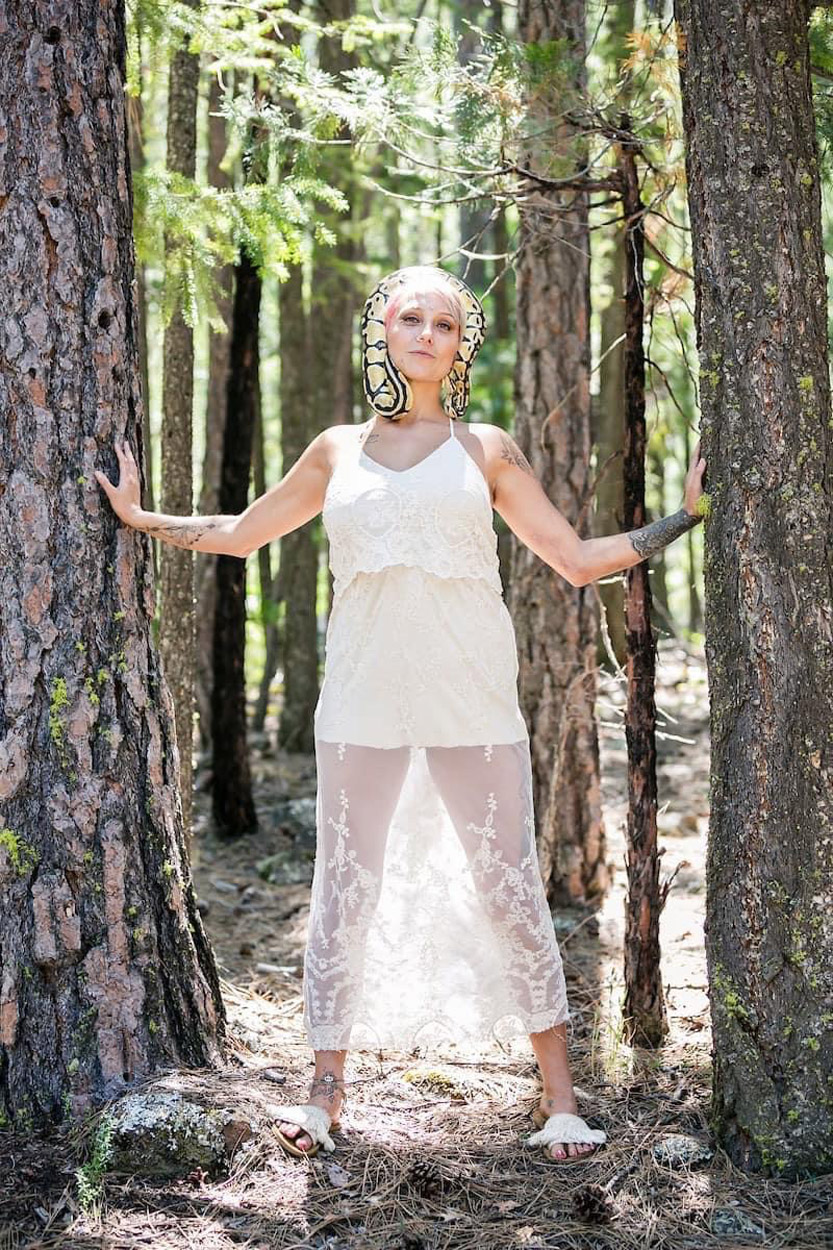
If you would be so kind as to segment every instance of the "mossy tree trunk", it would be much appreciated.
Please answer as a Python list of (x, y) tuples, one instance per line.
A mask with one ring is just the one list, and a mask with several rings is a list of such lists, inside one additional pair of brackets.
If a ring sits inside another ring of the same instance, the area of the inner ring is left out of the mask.
[[(574, 588), (520, 543), (514, 542), (508, 596), (519, 648), (521, 702), (529, 728), (541, 868), (550, 902), (582, 902), (603, 892), (607, 884), (600, 790), (598, 737), (595, 717), (597, 616), (592, 588)], [(590, 446), (589, 337), (589, 246), (587, 193), (570, 189), (562, 192), (531, 186), (521, 211), (516, 304), (517, 344), (515, 437), (557, 508), (586, 535), (587, 519), (583, 506), (588, 483)], [(529, 45), (568, 39), (573, 62), (564, 69), (565, 90), (584, 84), (585, 0), (521, 0), (518, 12), (518, 35)], [(574, 174), (582, 143), (570, 123), (564, 93), (539, 91), (533, 108), (536, 137), (528, 142), (527, 166), (553, 179)]]
[(706, 936), (714, 1042), (713, 1122), (719, 1141), (737, 1166), (792, 1175), (833, 1170), (833, 728), (833, 596), (830, 547), (833, 530), (833, 454), (819, 176), (808, 49), (809, 3), (764, 0), (752, 8), (742, 0), (677, 0), (688, 186), (696, 283), (696, 323), (701, 365), (702, 438), (712, 510), (705, 529), (706, 647), (711, 703), (711, 823), (708, 855)]
[(151, 633), (153, 590), (149, 539), (118, 522), (92, 473), (97, 466), (118, 478), (114, 441), (126, 437), (144, 466), (130, 174), (124, 88), (125, 22), (122, 0), (34, 0), (4, 8), (0, 86), (0, 274), (4, 308), (0, 326), (0, 1001), (0, 1113), (22, 1128), (84, 1112), (162, 1067), (217, 1061), (225, 1022), (216, 968), (198, 913), (183, 838), (172, 707)]

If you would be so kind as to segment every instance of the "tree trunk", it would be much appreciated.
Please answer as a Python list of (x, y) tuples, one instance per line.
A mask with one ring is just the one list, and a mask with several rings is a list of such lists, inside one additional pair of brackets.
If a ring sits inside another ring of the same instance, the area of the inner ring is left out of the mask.
[[(287, 472), (313, 437), (328, 425), (352, 422), (352, 374), (353, 328), (356, 297), (349, 271), (355, 256), (349, 218), (336, 214), (329, 221), (325, 212), (324, 219), (337, 235), (335, 249), (314, 247), (309, 317), (305, 315), (300, 289), (286, 289), (281, 303), (283, 472)], [(319, 690), (319, 649), (317, 611), (319, 558), (323, 529), (319, 518), (281, 539), (281, 588), (286, 604), (283, 646), (284, 697), (278, 731), (279, 744), (287, 750), (313, 752), (313, 717)], [(320, 68), (335, 76), (355, 64), (355, 58), (343, 51), (339, 37), (322, 37), (319, 46)], [(350, 166), (339, 156), (323, 157), (322, 176), (352, 199), (353, 181)], [(323, 23), (344, 22), (354, 13), (354, 0), (316, 0), (315, 17)], [(310, 376), (308, 362), (311, 350), (315, 356), (315, 369)], [(329, 331), (321, 336), (313, 328), (326, 322)], [(283, 379), (284, 359), (289, 372)]]
[[(280, 638), (277, 622), (278, 604), (276, 578), (273, 574), (270, 546), (268, 542), (257, 550), (257, 561), (261, 611), (260, 615), (264, 633), (265, 661), (252, 721), (252, 729), (259, 733), (263, 731), (268, 705), (271, 682), (276, 670), (280, 652)], [(253, 461), (254, 489), (257, 498), (267, 491), (265, 440), (262, 406), (258, 405), (254, 438)]]
[[(689, 603), (688, 620), (689, 630), (693, 633), (701, 633), (703, 629), (703, 610), (699, 593), (697, 578), (697, 566), (695, 558), (694, 529), (687, 532), (686, 557), (688, 576), (687, 586)], [(684, 425), (684, 460), (686, 464), (690, 462), (692, 451), (688, 425)]]
[[(647, 441), (646, 453), (647, 465), (654, 479), (657, 497), (656, 514), (657, 518), (667, 515), (665, 480), (666, 428), (664, 424), (655, 430), (653, 438)], [(650, 567), (652, 600), (661, 617), (673, 628), (668, 599), (667, 575), (668, 569), (665, 548), (651, 558)], [(646, 516), (644, 524), (652, 518)]]
[[(595, 537), (623, 530), (624, 523), (623, 480), (622, 462), (625, 426), (624, 403), (624, 343), (611, 347), (624, 333), (625, 228), (618, 221), (612, 230), (612, 246), (606, 262), (606, 279), (612, 290), (611, 300), (601, 313), (601, 362), (599, 367), (600, 387), (597, 418), (594, 424), (593, 436), (596, 447), (598, 468), (607, 467), (597, 485), (593, 529)], [(624, 598), (624, 575), (620, 574), (601, 580), (598, 589), (612, 649), (619, 664), (624, 666), (626, 659), (626, 640)], [(626, 38), (634, 29), (634, 0), (623, 0), (610, 8), (602, 51), (611, 74), (619, 75), (621, 64), (628, 52)], [(598, 664), (604, 665), (610, 662), (600, 634), (597, 652)], [(627, 85), (616, 98), (623, 103), (627, 101), (629, 93)]]
[[(608, 884), (600, 796), (599, 755), (595, 716), (597, 620), (593, 590), (570, 586), (522, 544), (515, 542), (508, 598), (518, 640), (520, 697), (529, 729), (542, 872), (550, 902), (582, 902), (602, 892)], [(551, 499), (572, 523), (587, 528), (580, 516), (587, 486), (590, 445), (589, 342), (589, 243), (586, 194), (568, 191), (569, 207), (552, 191), (530, 190), (520, 215), (520, 249), (517, 265), (517, 347), (515, 436)], [(529, 45), (568, 38), (575, 57), (574, 81), (580, 86), (583, 74), (584, 0), (546, 0), (542, 3), (521, 0), (518, 17), (520, 37)], [(567, 154), (575, 134), (564, 121), (556, 122), (564, 103), (541, 98), (534, 121), (551, 132), (546, 141), (571, 170), (577, 153)]]
[[(627, 867), (628, 875), (624, 960), (625, 985), (624, 1016), (625, 1039), (632, 1045), (659, 1046), (667, 1031), (660, 962), (659, 923), (665, 896), (660, 888), (657, 835), (656, 718), (655, 691), (656, 647), (651, 622), (652, 596), (647, 559), (628, 569), (625, 575), (625, 604), (627, 635), (627, 698), (625, 726), (628, 755)], [(626, 531), (645, 525), (645, 463), (646, 455), (644, 335), (644, 209), (640, 197), (635, 141), (620, 146), (618, 163), (625, 220), (625, 371), (624, 522)], [(623, 113), (619, 126), (626, 134), (631, 128), (630, 118)]]
[[(191, 826), (195, 629), (194, 596), (194, 552), (164, 543), (160, 552), (161, 606), (159, 641), (166, 677), (174, 699), (184, 828), (188, 838)], [(163, 406), (161, 440), (161, 489), (160, 512), (176, 515), (193, 514), (192, 410), (193, 406), (193, 332), (177, 306), (164, 333), (163, 358)], [(196, 117), (199, 76), (199, 56), (191, 53), (187, 45), (177, 51), (170, 66), (167, 117), (167, 169), (193, 179), (196, 165)], [(187, 0), (194, 8), (196, 0)]]
[[(217, 584), (212, 658), (214, 675), (211, 701), (213, 757), (212, 772), (212, 804), (216, 830), (220, 836), (239, 836), (257, 829), (247, 742), (246, 686), (245, 675), (246, 561), (233, 555), (217, 556)], [(259, 380), (259, 321), (261, 277), (244, 251), (236, 268), (227, 401), (227, 417), (224, 434), (222, 472), (218, 505), (220, 514), (241, 514), (247, 508), (255, 424), (260, 401)]]
[(0, 1083), (1, 1113), (23, 1128), (87, 1111), (163, 1066), (217, 1063), (225, 1019), (217, 972), (199, 915), (184, 844), (171, 699), (152, 637), (153, 592), (149, 539), (118, 522), (92, 473), (97, 467), (118, 478), (114, 441), (127, 438), (144, 473), (131, 189), (124, 87), (125, 21), (121, 2), (96, 0), (5, 5), (0, 81), (0, 276), (4, 305), (0, 328)]
[(736, 1166), (794, 1177), (833, 1170), (833, 730), (833, 595), (829, 549), (833, 527), (833, 457), (820, 190), (808, 47), (809, 3), (678, 0), (680, 70), (687, 149), (686, 163), (696, 285), (696, 325), (701, 363), (703, 452), (712, 507), (705, 529), (706, 645), (711, 704), (711, 820), (707, 868), (706, 938), (714, 1043), (713, 1125), (719, 1141)]
[[(217, 299), (217, 308), (228, 330), (221, 334), (209, 329), (209, 370), (205, 422), (205, 439), (201, 491), (198, 508), (199, 515), (217, 514), (222, 460), (223, 437), (225, 428), (232, 312), (234, 266), (224, 265), (215, 274), (221, 293)], [(197, 602), (195, 695), (199, 716), (200, 748), (206, 753), (211, 749), (210, 710), (213, 673), (211, 661), (216, 589), (216, 555), (197, 551), (195, 567), (195, 598)], [(209, 185), (223, 189), (230, 185), (230, 177), (220, 168), (226, 149), (226, 122), (218, 113), (222, 95), (215, 75), (211, 75), (209, 98), (207, 170)]]
[[(150, 425), (149, 421), (150, 391), (148, 366), (147, 307), (145, 288), (144, 266), (136, 264), (137, 310), (139, 329), (139, 368), (142, 394), (143, 416), (142, 436), (145, 452), (146, 484), (146, 508), (151, 511), (156, 510), (154, 502)], [(130, 166), (133, 174), (144, 166), (143, 113), (141, 97), (128, 97), (126, 103), (128, 122), (128, 145)], [(158, 543), (152, 545), (154, 576), (155, 585), (158, 574)]]

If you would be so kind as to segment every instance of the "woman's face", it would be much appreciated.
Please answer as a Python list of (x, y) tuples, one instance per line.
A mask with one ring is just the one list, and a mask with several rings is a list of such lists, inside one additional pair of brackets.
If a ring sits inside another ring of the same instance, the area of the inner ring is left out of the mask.
[(457, 315), (451, 311), (450, 301), (440, 292), (411, 290), (406, 293), (389, 323), (386, 331), (388, 352), (394, 364), (409, 380), (441, 382), (451, 370), (460, 341), (461, 329)]

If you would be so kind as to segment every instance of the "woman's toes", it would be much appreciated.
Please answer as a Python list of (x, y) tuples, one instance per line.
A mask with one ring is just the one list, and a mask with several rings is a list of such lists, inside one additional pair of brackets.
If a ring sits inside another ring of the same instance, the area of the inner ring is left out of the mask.
[(306, 1150), (311, 1146), (312, 1142), (308, 1134), (303, 1131), (300, 1125), (288, 1122), (284, 1122), (280, 1124), (280, 1131), (295, 1144), (299, 1149)]

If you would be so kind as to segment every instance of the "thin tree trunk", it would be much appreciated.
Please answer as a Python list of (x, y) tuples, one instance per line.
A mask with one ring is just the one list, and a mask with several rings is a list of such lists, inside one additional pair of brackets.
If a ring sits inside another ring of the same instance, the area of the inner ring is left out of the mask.
[[(599, 367), (600, 385), (598, 411), (593, 433), (599, 469), (608, 464), (596, 489), (596, 507), (593, 516), (593, 531), (596, 536), (622, 531), (624, 522), (623, 476), (622, 465), (625, 431), (624, 342), (611, 346), (624, 334), (625, 228), (617, 222), (613, 230), (613, 246), (609, 255), (605, 277), (612, 290), (612, 298), (601, 314), (601, 362)], [(624, 666), (627, 655), (624, 600), (624, 575), (603, 579), (598, 588), (612, 649), (619, 664)], [(618, 74), (628, 52), (626, 38), (634, 29), (634, 0), (622, 0), (609, 10), (603, 54), (612, 71)], [(600, 665), (609, 664), (609, 659), (600, 634), (597, 656)], [(625, 86), (623, 102), (628, 100)]]
[[(209, 371), (205, 420), (205, 439), (201, 491), (198, 508), (199, 515), (217, 514), (222, 460), (223, 437), (225, 428), (232, 312), (234, 266), (221, 266), (215, 275), (220, 292), (217, 298), (217, 309), (227, 328), (225, 333), (208, 332)], [(200, 747), (204, 753), (211, 749), (210, 712), (213, 673), (211, 660), (216, 590), (216, 555), (198, 551), (195, 566), (195, 599), (197, 603), (195, 692), (199, 718)], [(219, 112), (221, 94), (216, 75), (212, 75), (209, 93), (207, 174), (209, 185), (222, 189), (230, 185), (230, 178), (220, 167), (226, 151), (226, 122)]]
[[(195, 630), (194, 595), (194, 552), (164, 543), (160, 552), (161, 604), (159, 642), (167, 680), (174, 699), (183, 817), (186, 835), (190, 836), (193, 780), (192, 775)], [(161, 439), (161, 512), (175, 515), (193, 514), (193, 332), (178, 306), (164, 332), (163, 359), (163, 409)], [(193, 179), (196, 171), (196, 117), (199, 76), (199, 57), (190, 51), (187, 44), (176, 52), (170, 67), (167, 120), (167, 170)], [(196, 0), (187, 0), (195, 8)]]
[(83, 1114), (163, 1067), (217, 1063), (225, 1024), (217, 971), (196, 904), (183, 833), (171, 699), (151, 630), (154, 601), (149, 538), (118, 522), (93, 474), (96, 467), (118, 479), (114, 441), (127, 438), (145, 477), (125, 83), (125, 18), (121, 2), (65, 0), (58, 11), (52, 0), (5, 6), (0, 79), (0, 128), (5, 137), (0, 164), (0, 290), (0, 694), (0, 1112), (22, 1129)]
[[(217, 587), (213, 641), (212, 732), (213, 754), (212, 779), (212, 808), (217, 833), (231, 838), (255, 831), (257, 825), (248, 752), (245, 668), (246, 585), (246, 560), (221, 554), (217, 558)], [(226, 424), (224, 434), (219, 510), (222, 515), (239, 514), (247, 508), (255, 424), (260, 401), (259, 382), (259, 315), (262, 279), (244, 251), (237, 266), (233, 309)]]
[[(521, 702), (529, 728), (541, 868), (550, 902), (583, 902), (603, 892), (608, 883), (601, 809), (598, 738), (595, 718), (597, 621), (593, 591), (571, 586), (521, 544), (515, 542), (508, 597), (519, 648)], [(520, 251), (517, 263), (517, 348), (515, 436), (554, 504), (582, 531), (587, 528), (582, 507), (587, 486), (590, 445), (589, 343), (589, 244), (586, 194), (569, 191), (570, 208), (553, 191), (532, 190), (521, 212)], [(518, 16), (519, 36), (529, 45), (567, 38), (575, 56), (575, 84), (583, 81), (584, 0), (544, 1), (521, 0)], [(565, 156), (575, 133), (556, 119), (564, 104), (540, 102), (534, 120), (551, 131), (548, 146)]]
[[(625, 607), (627, 630), (627, 699), (625, 722), (628, 757), (627, 871), (628, 875), (624, 953), (625, 995), (623, 1012), (625, 1037), (631, 1045), (658, 1046), (667, 1030), (660, 963), (659, 920), (665, 895), (660, 892), (657, 835), (656, 723), (655, 688), (655, 640), (651, 625), (652, 598), (647, 559), (626, 571)], [(624, 459), (624, 490), (625, 530), (645, 525), (645, 460), (646, 456), (644, 334), (644, 210), (641, 200), (634, 142), (620, 147), (618, 162), (626, 227), (625, 314), (625, 385), (626, 417)], [(623, 114), (619, 126), (626, 134), (630, 129), (630, 118)]]
[[(688, 625), (691, 633), (699, 633), (703, 631), (703, 612), (697, 580), (697, 566), (695, 558), (694, 529), (687, 532), (686, 555), (688, 574), (687, 584), (689, 605), (688, 618)], [(690, 461), (691, 455), (691, 441), (687, 424), (684, 429), (684, 460), (687, 465)]]
[[(356, 298), (349, 272), (354, 256), (349, 219), (338, 214), (328, 223), (338, 236), (335, 249), (314, 248), (310, 311), (305, 317), (300, 291), (287, 291), (287, 300), (281, 304), (281, 342), (287, 331), (288, 374), (282, 394), (282, 439), (284, 472), (288, 471), (312, 438), (327, 425), (352, 422), (352, 368), (353, 326)], [(319, 558), (322, 529), (320, 518), (282, 538), (281, 583), (286, 605), (283, 650), (284, 695), (277, 740), (287, 750), (313, 752), (313, 717), (319, 691), (319, 655), (317, 609)], [(355, 64), (355, 58), (342, 50), (340, 37), (323, 37), (318, 48), (321, 68), (334, 76)], [(339, 157), (324, 158), (324, 177), (352, 200), (353, 187), (350, 167)], [(314, 11), (321, 22), (344, 22), (354, 13), (354, 0), (317, 0)], [(327, 321), (327, 335), (319, 335), (314, 328)], [(310, 374), (308, 361), (314, 353), (315, 367)], [(303, 376), (299, 375), (298, 364), (303, 359)], [(301, 399), (302, 388), (308, 399)]]
[(833, 747), (833, 587), (830, 576), (833, 523), (833, 455), (820, 186), (808, 43), (809, 3), (763, 0), (752, 8), (739, 0), (678, 0), (681, 78), (701, 376), (703, 448), (712, 510), (705, 527), (706, 647), (711, 704), (711, 815), (707, 865), (706, 942), (712, 1014), (714, 1069), (712, 1123), (720, 1144), (736, 1166), (794, 1177), (833, 1170)]
[[(596, 508), (593, 518), (593, 531), (596, 536), (622, 531), (624, 524), (623, 479), (622, 464), (625, 425), (624, 404), (624, 343), (611, 347), (624, 331), (625, 232), (616, 227), (614, 245), (606, 276), (613, 289), (613, 297), (601, 314), (601, 352), (604, 358), (600, 365), (600, 392), (594, 434), (599, 470), (602, 474), (596, 489)], [(618, 662), (624, 666), (626, 658), (626, 637), (624, 607), (624, 574), (605, 579), (598, 589), (613, 652)], [(600, 665), (609, 660), (600, 635), (598, 657)]]
[[(647, 442), (647, 464), (655, 480), (657, 496), (657, 517), (667, 516), (666, 505), (665, 476), (665, 439), (663, 429), (655, 432), (653, 439)], [(651, 559), (652, 600), (658, 611), (666, 621), (672, 621), (668, 601), (667, 574), (668, 570), (665, 548)]]
[[(252, 722), (252, 729), (256, 732), (263, 732), (268, 705), (269, 692), (280, 654), (280, 638), (277, 622), (277, 610), (278, 602), (272, 568), (269, 544), (265, 544), (257, 551), (261, 612), (265, 646), (265, 663)], [(260, 497), (267, 490), (267, 481), (265, 457), (265, 441), (262, 417), (262, 406), (258, 405), (255, 433), (253, 463), (255, 496)]]

